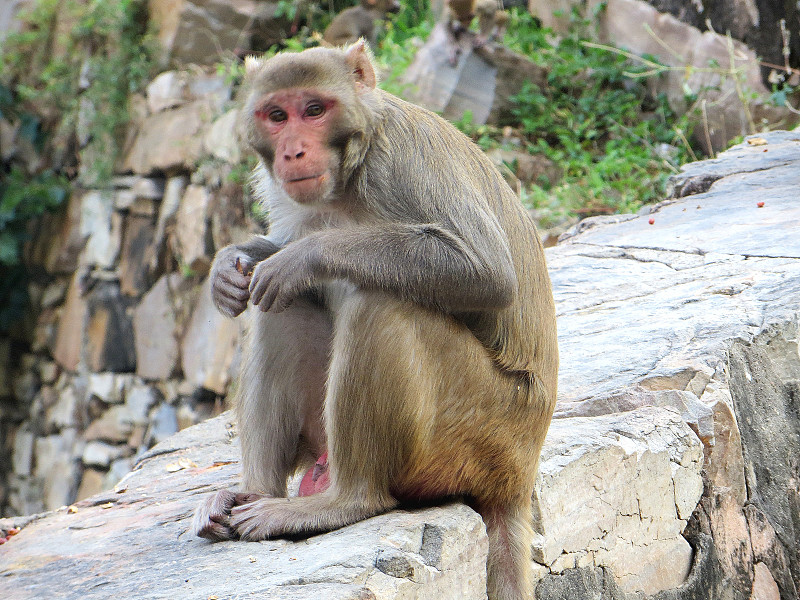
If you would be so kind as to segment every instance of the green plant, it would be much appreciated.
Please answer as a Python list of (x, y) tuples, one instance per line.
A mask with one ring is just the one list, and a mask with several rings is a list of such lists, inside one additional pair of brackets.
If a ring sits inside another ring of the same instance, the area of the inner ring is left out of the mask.
[[(669, 107), (664, 97), (651, 98), (639, 73), (647, 67), (630, 64), (626, 57), (582, 42), (580, 32), (586, 25), (579, 22), (572, 32), (553, 45), (548, 40), (551, 32), (536, 25), (528, 14), (514, 11), (508, 44), (548, 69), (547, 85), (541, 88), (529, 82), (513, 99), (516, 104), (515, 115), (530, 152), (543, 154), (558, 164), (563, 172), (563, 179), (549, 190), (536, 185), (525, 193), (525, 200), (555, 220), (566, 216), (635, 211), (642, 205), (662, 198), (667, 177), (690, 157), (691, 149), (684, 144), (691, 126), (686, 117), (677, 117)], [(662, 152), (662, 147), (670, 147), (671, 153)]]
[(26, 284), (29, 279), (27, 269), (21, 262), (23, 245), (30, 239), (29, 226), (31, 220), (57, 208), (62, 204), (67, 194), (67, 182), (65, 178), (48, 171), (42, 172), (32, 178), (17, 167), (0, 177), (0, 332), (8, 331), (13, 324), (21, 319), (27, 304)]
[(10, 35), (5, 41), (0, 59), (0, 76), (6, 85), (14, 84), (18, 95), (18, 102), (42, 118), (44, 128), (52, 134), (55, 146), (77, 147), (82, 183), (101, 187), (110, 180), (129, 118), (127, 107), (130, 93), (141, 88), (153, 72), (153, 38), (146, 30), (146, 1), (139, 0), (38, 0), (22, 18), (26, 25), (23, 32)]

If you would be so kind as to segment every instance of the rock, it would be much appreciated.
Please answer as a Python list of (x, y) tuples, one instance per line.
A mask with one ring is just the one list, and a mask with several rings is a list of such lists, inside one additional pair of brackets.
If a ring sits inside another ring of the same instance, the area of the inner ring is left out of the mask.
[[(130, 449), (126, 446), (112, 445), (99, 441), (94, 440), (87, 443), (82, 454), (82, 461), (85, 466), (104, 470), (108, 469), (112, 462), (127, 455), (130, 455)], [(96, 490), (95, 493), (101, 490)], [(103, 477), (99, 479), (102, 481)]]
[[(702, 493), (701, 469), (703, 456), (701, 443), (677, 414), (657, 408), (642, 408), (628, 413), (590, 418), (573, 417), (553, 420), (542, 455), (534, 500), (534, 527), (538, 535), (534, 545), (534, 559), (554, 572), (576, 567), (607, 567), (617, 574), (617, 582), (624, 591), (651, 593), (680, 586), (688, 574), (693, 551), (681, 534)], [(635, 563), (640, 566), (632, 573), (629, 565)]]
[(204, 140), (206, 153), (220, 160), (233, 164), (238, 163), (241, 159), (240, 142), (237, 127), (238, 110), (231, 110), (223, 115), (215, 121), (209, 129)]
[(783, 592), (782, 596), (792, 598), (798, 597), (798, 586), (792, 573), (791, 560), (791, 549), (779, 540), (775, 530), (769, 521), (766, 514), (753, 504), (745, 506), (744, 511), (749, 529), (753, 558), (756, 563), (760, 562), (769, 569), (770, 575)]
[(158, 172), (169, 172), (170, 170), (191, 168), (202, 153), (202, 132), (206, 124), (212, 121), (216, 111), (207, 100), (198, 100), (168, 111), (163, 111), (147, 117), (141, 125), (132, 145), (124, 158), (122, 169), (143, 175), (148, 175)]
[(134, 463), (133, 457), (125, 457), (113, 461), (109, 469), (105, 474), (102, 485), (102, 490), (108, 490), (112, 489), (132, 470)]
[(108, 282), (101, 282), (96, 285), (87, 298), (89, 316), (86, 331), (86, 358), (88, 367), (93, 371), (133, 372), (136, 367), (136, 357), (132, 321), (128, 310), (134, 302), (121, 295), (118, 284)]
[(12, 468), (15, 475), (22, 476), (30, 476), (32, 471), (33, 463), (33, 450), (35, 437), (32, 431), (21, 428), (16, 431), (14, 438), (13, 457)]
[(151, 113), (156, 113), (183, 104), (188, 100), (184, 97), (187, 85), (185, 74), (177, 71), (168, 71), (160, 74), (153, 79), (147, 87), (146, 92), (147, 102), (148, 108)]
[(59, 323), (53, 351), (53, 357), (60, 366), (69, 371), (75, 371), (80, 361), (83, 344), (83, 333), (88, 310), (86, 301), (82, 296), (81, 281), (81, 274), (77, 271), (72, 279)]
[(130, 411), (133, 423), (140, 425), (146, 425), (148, 421), (149, 412), (152, 407), (162, 400), (161, 394), (153, 387), (146, 385), (135, 385), (130, 389), (126, 395), (125, 402)]
[(411, 100), (441, 114), (449, 120), (460, 120), (467, 112), (471, 112), (473, 124), (502, 124), (510, 118), (513, 104), (508, 98), (520, 92), (525, 81), (545, 85), (546, 71), (525, 57), (498, 45), (479, 50), (473, 49), (472, 41), (474, 34), (470, 32), (462, 36), (460, 43), (462, 51), (455, 68), (449, 64), (449, 49), (445, 25), (440, 22), (434, 28), (426, 43), (418, 52), (412, 64), (404, 75), (404, 80), (409, 86), (405, 92)]
[(275, 2), (257, 2), (253, 0), (237, 0), (233, 2), (217, 0), (149, 0), (150, 16), (156, 28), (163, 52), (162, 62), (184, 64), (214, 64), (220, 60), (220, 53), (229, 52), (243, 53), (252, 50), (251, 37), (257, 35), (259, 43), (256, 47), (264, 50), (288, 37), (288, 23), (282, 19), (276, 19), (274, 15), (279, 3)]
[[(163, 276), (143, 298), (134, 312), (133, 324), (137, 361), (136, 375), (144, 379), (152, 380), (169, 378), (178, 366), (179, 348), (177, 338), (177, 319), (179, 311), (175, 304), (175, 297), (186, 288), (183, 278), (177, 274)], [(152, 334), (159, 331), (158, 335)]]
[(32, 264), (43, 266), (45, 271), (52, 274), (71, 274), (78, 268), (78, 260), (86, 242), (86, 235), (81, 226), (81, 220), (84, 192), (80, 190), (74, 190), (70, 195), (64, 210), (57, 213), (47, 213), (42, 217), (40, 235), (34, 240), (30, 254), (30, 260)]
[(74, 498), (77, 490), (80, 472), (77, 460), (73, 458), (73, 453), (81, 449), (74, 429), (68, 429), (57, 435), (53, 435), (37, 438), (35, 445), (36, 466), (34, 476), (44, 481), (43, 498), (43, 505), (45, 509), (52, 510), (70, 503)]
[[(729, 16), (743, 7), (756, 10), (756, 23), (746, 25), (747, 35), (740, 38), (748, 42), (767, 39), (771, 54), (782, 65), (780, 30), (777, 26), (779, 9), (762, 9), (765, 20), (775, 24), (768, 34), (765, 23), (758, 23), (759, 14), (754, 3), (731, 0), (717, 3), (712, 10), (704, 11), (702, 3), (626, 0), (593, 1), (582, 3), (568, 0), (554, 4), (541, 0), (529, 0), (530, 11), (540, 19), (544, 25), (565, 33), (568, 27), (568, 16), (573, 8), (588, 18), (597, 20), (598, 41), (623, 48), (639, 56), (653, 55), (660, 63), (672, 68), (657, 79), (651, 79), (654, 94), (665, 93), (672, 108), (680, 113), (687, 111), (687, 89), (704, 101), (703, 131), (708, 127), (708, 138), (698, 132), (697, 138), (707, 154), (724, 149), (733, 138), (753, 132), (757, 128), (774, 128), (791, 126), (800, 120), (788, 108), (776, 106), (770, 99), (771, 92), (762, 80), (762, 69), (758, 57), (764, 55), (734, 38), (727, 38), (725, 32), (730, 30)], [(742, 110), (743, 100), (738, 85), (746, 89), (748, 112)], [(707, 70), (709, 64), (720, 65), (717, 72)], [(736, 70), (737, 76), (719, 75), (729, 70)], [(672, 8), (673, 15), (659, 12), (654, 6), (661, 10)], [(710, 25), (715, 20), (720, 26)]]
[(184, 176), (175, 176), (168, 179), (166, 183), (163, 200), (160, 207), (153, 240), (147, 254), (147, 261), (151, 275), (163, 273), (166, 261), (166, 249), (167, 230), (173, 226), (178, 209), (189, 180)]
[(121, 216), (113, 211), (113, 198), (110, 194), (100, 191), (89, 191), (82, 197), (80, 234), (88, 240), (80, 261), (83, 265), (97, 267), (103, 269), (109, 269), (114, 266), (119, 253), (121, 241)]
[(51, 283), (46, 287), (41, 300), (40, 305), (43, 309), (51, 308), (62, 303), (65, 298), (67, 289), (63, 282), (59, 281)]
[(230, 319), (223, 316), (214, 306), (211, 298), (210, 283), (208, 278), (203, 285), (193, 314), (182, 343), (182, 367), (185, 378), (195, 385), (212, 391), (220, 395), (225, 395), (232, 377), (231, 366), (240, 341), (240, 321)]
[(166, 403), (162, 403), (155, 412), (151, 420), (150, 428), (148, 433), (150, 445), (160, 443), (168, 438), (179, 430), (178, 426), (177, 413), (176, 408)]
[[(561, 363), (559, 403), (542, 458), (535, 499), (537, 597), (541, 600), (639, 600), (654, 590), (649, 600), (749, 600), (754, 593), (779, 593), (782, 600), (797, 598), (797, 458), (800, 324), (796, 299), (800, 296), (800, 209), (796, 201), (800, 175), (800, 132), (765, 133), (766, 147), (742, 144), (706, 163), (688, 167), (676, 178), (675, 189), (692, 192), (651, 207), (649, 213), (586, 221), (546, 253), (559, 313)], [(13, 540), (14, 554), (0, 552), (0, 580), (23, 599), (74, 593), (96, 598), (129, 595), (132, 588), (145, 597), (229, 595), (301, 598), (373, 597), (389, 600), (485, 597), (485, 534), (476, 514), (463, 505), (395, 511), (334, 532), (302, 540), (208, 544), (189, 535), (191, 512), (201, 496), (238, 483), (241, 451), (227, 414), (165, 438), (157, 447), (143, 452), (135, 470), (121, 479), (116, 490), (79, 502), (76, 514), (60, 511), (29, 522)], [(174, 379), (158, 382), (168, 400), (149, 408), (155, 423), (145, 442), (178, 428), (176, 409), (189, 405), (196, 383)], [(32, 477), (15, 477), (9, 495), (13, 506), (35, 507), (37, 490), (26, 481), (47, 475), (38, 460)], [(91, 428), (96, 433), (115, 410), (126, 409), (128, 428), (108, 443), (138, 446), (142, 435), (126, 404), (112, 406)], [(82, 446), (61, 448), (61, 456), (82, 457)], [(42, 390), (34, 414), (42, 414), (50, 404)], [(174, 329), (153, 327), (161, 339)], [(96, 588), (82, 587), (88, 571)], [(77, 378), (67, 373), (58, 390)]]
[(93, 397), (98, 399), (107, 404), (117, 404), (123, 402), (124, 386), (124, 379), (120, 378), (116, 373), (89, 373), (88, 379), (87, 397)]
[[(75, 504), (76, 513), (62, 510), (25, 525), (21, 533), (13, 539), (14, 553), (0, 552), (0, 571), (4, 587), (10, 585), (19, 600), (48, 598), (56, 580), (63, 600), (86, 600), (124, 596), (134, 589), (143, 597), (201, 597), (229, 595), (231, 581), (221, 579), (221, 572), (232, 567), (247, 575), (236, 580), (237, 593), (268, 598), (320, 598), (339, 600), (358, 598), (392, 598), (412, 600), (479, 600), (485, 597), (486, 534), (479, 515), (460, 503), (414, 511), (394, 511), (337, 531), (294, 542), (277, 540), (255, 544), (234, 543), (212, 544), (188, 534), (193, 509), (201, 497), (223, 485), (230, 486), (239, 475), (239, 444), (231, 444), (228, 432), (229, 413), (178, 434), (140, 458), (137, 468), (119, 483), (116, 492), (107, 492)], [(92, 576), (92, 589), (75, 584), (93, 564), (97, 571)], [(90, 550), (99, 554), (113, 554), (114, 559), (99, 564), (84, 553)], [(217, 467), (209, 458), (210, 443), (214, 444)], [(182, 458), (189, 467), (175, 470), (173, 465)], [(47, 556), (46, 562), (35, 563), (33, 556)], [(22, 562), (31, 566), (25, 569), (14, 567)], [(147, 563), (147, 570), (135, 566)]]
[(84, 470), (78, 490), (76, 494), (76, 502), (97, 494), (107, 488), (104, 487), (105, 471), (89, 468)]
[(197, 185), (189, 185), (186, 189), (176, 215), (176, 244), (178, 253), (183, 263), (194, 272), (203, 275), (207, 274), (211, 263), (210, 250), (207, 245), (209, 234), (210, 213), (209, 208), (212, 202), (212, 195), (205, 187)]
[(120, 444), (126, 442), (133, 430), (134, 424), (134, 416), (128, 406), (124, 405), (116, 405), (111, 407), (105, 412), (101, 418), (91, 422), (83, 434), (83, 438), (87, 441), (103, 441), (112, 444)]
[(150, 280), (149, 250), (152, 246), (155, 233), (155, 227), (152, 218), (132, 215), (125, 220), (125, 228), (119, 265), (120, 283), (120, 291), (127, 296), (139, 297), (149, 288)]
[(47, 410), (46, 419), (47, 429), (50, 431), (56, 431), (67, 428), (76, 428), (79, 424), (79, 413), (81, 406), (76, 390), (71, 386), (66, 386), (58, 395), (56, 404), (51, 407)]
[(754, 569), (754, 576), (751, 600), (781, 600), (780, 591), (767, 566), (760, 562), (755, 564)]

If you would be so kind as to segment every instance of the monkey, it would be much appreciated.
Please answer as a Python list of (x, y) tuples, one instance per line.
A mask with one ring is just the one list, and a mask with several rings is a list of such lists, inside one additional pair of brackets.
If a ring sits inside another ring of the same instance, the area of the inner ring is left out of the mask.
[[(331, 531), (408, 503), (417, 504), (462, 497), (482, 515), (488, 534), (487, 589), (490, 600), (519, 600), (531, 598), (532, 493), (541, 450), (556, 402), (558, 359), (554, 302), (542, 244), (534, 225), (519, 200), (481, 150), (443, 118), (380, 90), (367, 44), (362, 40), (346, 48), (316, 48), (246, 61), (240, 112), (242, 139), (258, 157), (253, 190), (270, 211), (268, 234), (218, 251), (210, 273), (213, 302), (222, 313), (233, 318), (247, 311), (250, 321), (236, 395), (236, 412), (242, 452), (242, 491), (220, 490), (203, 500), (194, 514), (193, 533), (210, 540), (259, 540)], [(287, 477), (307, 469), (299, 496), (287, 498)]]
[(475, 43), (478, 47), (482, 47), (490, 42), (500, 38), (504, 35), (508, 20), (508, 15), (502, 7), (502, 3), (498, 4), (498, 0), (475, 0), (475, 11), (478, 17), (479, 34), (476, 38)]
[(359, 5), (345, 9), (336, 16), (327, 27), (323, 35), (323, 41), (330, 46), (339, 46), (355, 42), (363, 36), (373, 48), (377, 44), (378, 29), (375, 24), (391, 13), (397, 13), (400, 9), (399, 0), (361, 0)]
[(504, 35), (508, 17), (499, 0), (448, 0), (446, 15), (446, 28), (448, 40), (448, 59), (451, 66), (456, 66), (462, 51), (460, 41), (468, 30), (474, 17), (478, 16), (479, 33), (474, 39), (472, 45), (476, 48), (483, 48), (488, 43)]

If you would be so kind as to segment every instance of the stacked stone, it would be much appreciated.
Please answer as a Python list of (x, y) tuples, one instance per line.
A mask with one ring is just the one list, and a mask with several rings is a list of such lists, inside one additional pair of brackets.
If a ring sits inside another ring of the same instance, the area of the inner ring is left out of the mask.
[(133, 99), (136, 114), (118, 172), (108, 189), (73, 189), (62, 214), (45, 217), (25, 253), (37, 276), (29, 287), (34, 311), (24, 329), (30, 345), (0, 339), (0, 395), (9, 409), (0, 414), (7, 440), (4, 449), (10, 467), (0, 488), (0, 509), (6, 514), (29, 514), (53, 509), (112, 487), (131, 467), (136, 455), (171, 434), (221, 411), (232, 375), (239, 336), (239, 324), (221, 317), (212, 306), (205, 280), (215, 248), (244, 239), (259, 226), (249, 218), (241, 185), (229, 182), (232, 169), (241, 169), (231, 86), (218, 74), (196, 69), (190, 72), (166, 71), (153, 80), (144, 94)]

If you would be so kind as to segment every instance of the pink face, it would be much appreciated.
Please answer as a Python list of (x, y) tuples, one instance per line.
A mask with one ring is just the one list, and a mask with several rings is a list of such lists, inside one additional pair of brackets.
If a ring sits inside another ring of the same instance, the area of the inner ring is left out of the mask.
[(336, 101), (308, 89), (290, 89), (277, 92), (265, 97), (254, 113), (256, 121), (274, 149), (273, 173), (291, 199), (303, 204), (312, 204), (326, 200), (335, 187), (338, 156), (330, 147), (331, 128), (337, 116), (338, 106)]

